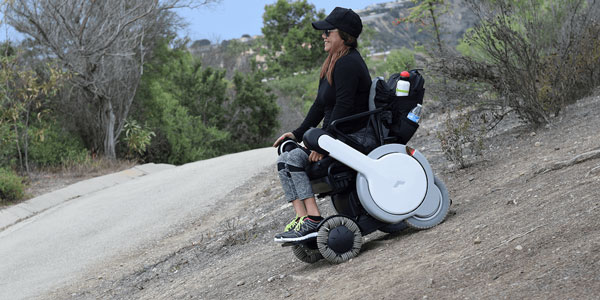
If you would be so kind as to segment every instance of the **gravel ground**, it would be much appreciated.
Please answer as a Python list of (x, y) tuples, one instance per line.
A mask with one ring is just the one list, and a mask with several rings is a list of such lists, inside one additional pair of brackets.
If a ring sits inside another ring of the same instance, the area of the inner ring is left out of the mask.
[[(67, 299), (270, 299), (317, 297), (327, 299), (597, 299), (600, 294), (600, 201), (600, 95), (583, 99), (568, 108), (548, 126), (534, 131), (523, 126), (512, 126), (502, 129), (488, 141), (491, 146), (482, 159), (465, 169), (448, 168), (433, 135), (440, 120), (426, 119), (412, 144), (428, 157), (438, 176), (445, 181), (453, 201), (449, 218), (437, 227), (424, 231), (406, 230), (397, 234), (374, 233), (365, 237), (361, 253), (348, 262), (334, 265), (322, 260), (311, 265), (298, 261), (290, 250), (272, 242), (272, 238), (292, 216), (292, 208), (286, 204), (273, 167), (221, 199), (219, 205), (162, 241), (178, 251), (142, 253), (137, 258), (99, 267), (91, 275), (52, 293), (46, 298)], [(319, 199), (324, 214), (334, 214), (329, 199)]]

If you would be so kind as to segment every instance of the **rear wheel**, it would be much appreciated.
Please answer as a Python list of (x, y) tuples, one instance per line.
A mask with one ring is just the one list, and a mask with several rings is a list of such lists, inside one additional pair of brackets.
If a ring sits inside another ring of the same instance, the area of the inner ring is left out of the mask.
[(378, 229), (381, 231), (385, 233), (390, 233), (390, 234), (399, 232), (409, 227), (408, 226), (404, 221), (401, 221), (401, 222), (393, 224), (386, 225)]
[(450, 200), (448, 192), (444, 183), (436, 176), (434, 176), (434, 183), (438, 189), (440, 194), (440, 202), (435, 212), (430, 215), (425, 217), (419, 216), (414, 216), (406, 219), (405, 221), (409, 227), (421, 230), (431, 228), (443, 222), (447, 215), (449, 210), (450, 204)]

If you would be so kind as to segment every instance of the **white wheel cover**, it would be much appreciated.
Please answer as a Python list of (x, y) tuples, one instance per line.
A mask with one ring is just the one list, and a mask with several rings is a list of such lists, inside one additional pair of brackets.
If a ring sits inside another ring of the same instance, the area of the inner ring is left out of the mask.
[(424, 169), (418, 161), (408, 155), (401, 153), (391, 153), (380, 158), (376, 161), (378, 173), (386, 176), (385, 177), (373, 176), (378, 178), (367, 178), (369, 190), (376, 205), (386, 212), (395, 215), (401, 215), (409, 213), (415, 210), (424, 200), (427, 190), (427, 178)]

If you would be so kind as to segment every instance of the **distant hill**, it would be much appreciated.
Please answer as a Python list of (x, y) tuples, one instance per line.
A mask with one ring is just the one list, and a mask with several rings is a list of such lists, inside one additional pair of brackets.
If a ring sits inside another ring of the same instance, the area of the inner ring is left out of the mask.
[[(396, 23), (396, 20), (401, 20), (409, 15), (409, 9), (416, 5), (410, 0), (398, 0), (396, 1), (370, 5), (364, 9), (357, 11), (365, 25), (374, 29), (375, 33), (372, 39), (373, 51), (376, 52), (383, 51), (405, 47), (412, 48), (415, 43), (427, 45), (433, 38), (424, 30), (423, 24), (416, 24), (404, 22)], [(454, 47), (462, 37), (468, 28), (473, 27), (476, 23), (476, 18), (465, 6), (460, 0), (451, 0), (446, 2), (448, 3), (448, 13), (442, 16), (441, 20), (441, 25), (444, 42)]]
[[(385, 2), (371, 5), (363, 9), (355, 10), (361, 17), (364, 24), (375, 30), (375, 34), (372, 38), (370, 51), (374, 53), (405, 47), (412, 49), (415, 43), (429, 45), (434, 38), (424, 30), (423, 25), (403, 22), (396, 24), (396, 20), (408, 16), (410, 8), (416, 6), (411, 0), (399, 0), (390, 2)], [(255, 51), (245, 51), (240, 55), (228, 55), (225, 50), (227, 45), (233, 41), (248, 45), (248, 49), (260, 36), (244, 36), (239, 39), (227, 40), (212, 45), (209, 40), (201, 40), (191, 43), (189, 49), (196, 57), (201, 57), (205, 66), (224, 68), (228, 70), (249, 71), (249, 58), (258, 56)], [(442, 16), (441, 21), (444, 42), (448, 45), (455, 46), (468, 28), (473, 27), (476, 23), (475, 17), (460, 0), (448, 0), (448, 13)]]

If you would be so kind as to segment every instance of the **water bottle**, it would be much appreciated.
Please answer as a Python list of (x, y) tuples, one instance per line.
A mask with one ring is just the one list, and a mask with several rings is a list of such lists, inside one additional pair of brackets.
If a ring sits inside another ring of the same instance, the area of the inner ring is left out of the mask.
[(408, 96), (410, 88), (410, 84), (409, 79), (410, 74), (406, 71), (402, 71), (400, 75), (400, 78), (397, 83), (396, 90), (396, 96)]
[(417, 104), (408, 114), (407, 118), (415, 123), (419, 123), (422, 109), (422, 105), (421, 104)]

